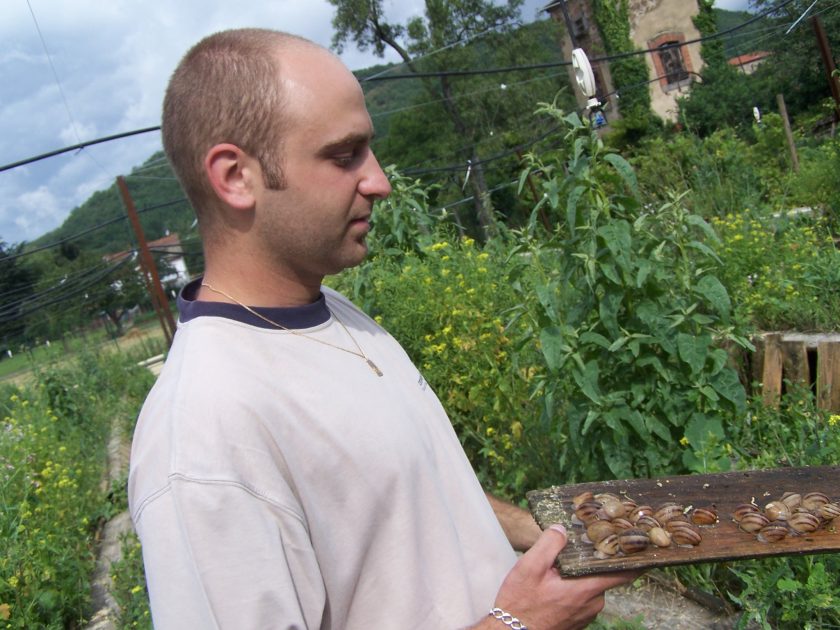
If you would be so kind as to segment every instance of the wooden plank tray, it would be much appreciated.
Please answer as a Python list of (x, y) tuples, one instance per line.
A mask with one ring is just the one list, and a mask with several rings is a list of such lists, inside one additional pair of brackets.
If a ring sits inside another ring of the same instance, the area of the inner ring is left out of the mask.
[[(527, 495), (531, 512), (543, 530), (553, 523), (562, 522), (570, 532), (566, 548), (558, 555), (557, 566), (563, 576), (579, 576), (621, 570), (642, 569), (675, 565), (777, 556), (840, 552), (840, 530), (823, 528), (809, 535), (791, 536), (774, 543), (760, 543), (754, 535), (741, 531), (731, 518), (731, 512), (737, 505), (754, 501), (760, 508), (788, 491), (804, 494), (817, 491), (825, 494), (834, 501), (840, 500), (840, 466), (788, 468), (726, 473), (584, 483), (531, 491)], [(713, 527), (702, 528), (703, 541), (694, 548), (672, 547), (661, 549), (652, 547), (641, 553), (604, 559), (594, 558), (592, 545), (582, 542), (583, 526), (573, 524), (572, 498), (585, 491), (608, 492), (629, 497), (640, 505), (647, 504), (655, 508), (668, 500), (694, 507), (716, 506), (720, 521)]]

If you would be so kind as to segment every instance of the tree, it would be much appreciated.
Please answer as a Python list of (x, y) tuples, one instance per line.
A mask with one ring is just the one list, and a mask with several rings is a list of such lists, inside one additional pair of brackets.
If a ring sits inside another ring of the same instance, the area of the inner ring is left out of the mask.
[[(831, 49), (836, 57), (840, 48), (840, 11), (828, 9), (818, 2), (790, 32), (786, 32), (806, 11), (812, 4), (811, 0), (794, 0), (769, 14), (770, 23), (777, 26), (779, 36), (766, 40), (766, 47), (772, 54), (772, 59), (758, 68), (754, 76), (765, 83), (763, 89), (773, 98), (777, 92), (784, 94), (787, 108), (792, 116), (804, 111), (816, 109), (819, 103), (831, 95), (825, 68), (821, 58), (811, 20), (817, 17), (821, 20)], [(766, 10), (779, 3), (769, 0), (751, 0), (755, 9)]]
[[(339, 52), (350, 40), (361, 50), (371, 49), (381, 57), (387, 47), (395, 51), (412, 73), (431, 72), (455, 68), (476, 67), (479, 63), (474, 50), (464, 45), (480, 34), (493, 43), (517, 25), (519, 12), (524, 0), (507, 0), (499, 5), (487, 0), (425, 0), (425, 16), (412, 18), (404, 25), (389, 23), (382, 12), (382, 0), (329, 0), (337, 10), (332, 24), (336, 30), (332, 44)], [(458, 91), (449, 75), (423, 79), (429, 98), (440, 102), (455, 133), (463, 145), (459, 151), (465, 163), (471, 165), (468, 182), (472, 190), (475, 212), (483, 237), (488, 237), (494, 233), (494, 217), (480, 152), (477, 147), (483, 131), (473, 112), (464, 110), (457, 98)]]
[(34, 292), (35, 273), (21, 262), (19, 255), (23, 249), (23, 245), (15, 245), (9, 246), (0, 239), (0, 304), (0, 341), (4, 346), (21, 337), (25, 327), (25, 323), (20, 317), (21, 308), (26, 299)]

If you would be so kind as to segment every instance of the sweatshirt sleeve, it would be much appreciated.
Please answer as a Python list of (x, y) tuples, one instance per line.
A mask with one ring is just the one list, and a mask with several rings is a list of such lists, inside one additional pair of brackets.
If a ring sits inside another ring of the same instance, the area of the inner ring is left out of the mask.
[(251, 630), (274, 628), (292, 630), (315, 629), (320, 627), (325, 608), (325, 588), (305, 524), (293, 510), (270, 501), (239, 484), (223, 481), (193, 480), (174, 475), (166, 488), (139, 507), (133, 517), (141, 540), (154, 626), (157, 630), (192, 628)]

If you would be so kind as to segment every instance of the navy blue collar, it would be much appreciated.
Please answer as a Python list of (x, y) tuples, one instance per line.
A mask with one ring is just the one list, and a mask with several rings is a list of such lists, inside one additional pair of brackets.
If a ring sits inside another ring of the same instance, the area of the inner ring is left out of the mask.
[[(185, 322), (204, 316), (225, 318), (257, 327), (269, 329), (277, 328), (249, 312), (240, 305), (220, 302), (201, 301), (196, 298), (202, 279), (200, 277), (185, 285), (178, 296), (179, 320)], [(328, 321), (331, 315), (322, 292), (316, 301), (308, 305), (293, 307), (251, 307), (256, 312), (270, 320), (290, 329), (305, 329), (320, 325)]]

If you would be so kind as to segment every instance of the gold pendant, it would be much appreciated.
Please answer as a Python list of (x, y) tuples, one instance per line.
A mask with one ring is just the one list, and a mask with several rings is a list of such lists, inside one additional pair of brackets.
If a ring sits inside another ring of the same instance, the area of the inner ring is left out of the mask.
[(383, 373), (378, 367), (371, 359), (367, 358), (366, 361), (369, 366), (372, 370), (377, 376), (382, 377)]

